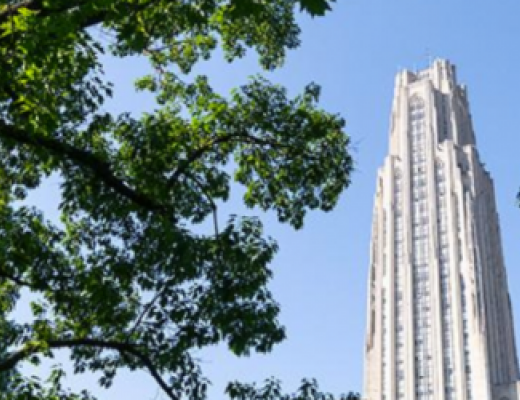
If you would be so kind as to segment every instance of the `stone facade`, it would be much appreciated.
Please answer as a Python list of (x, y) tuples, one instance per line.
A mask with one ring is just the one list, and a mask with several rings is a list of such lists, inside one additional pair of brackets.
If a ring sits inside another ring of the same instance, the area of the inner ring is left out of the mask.
[(455, 67), (445, 60), (436, 60), (428, 69), (415, 73), (405, 71), (397, 74), (391, 118), (389, 154), (378, 174), (373, 217), (370, 274), (369, 272), (364, 396), (369, 400), (520, 400), (519, 373), (511, 307), (502, 252), (499, 222), (495, 203), (493, 182), (479, 158), (470, 114), (466, 88), (457, 83)]

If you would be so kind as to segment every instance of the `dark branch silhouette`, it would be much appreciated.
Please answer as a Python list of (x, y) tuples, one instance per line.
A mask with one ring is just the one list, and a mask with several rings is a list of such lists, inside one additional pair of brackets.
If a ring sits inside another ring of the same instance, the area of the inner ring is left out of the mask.
[[(138, 358), (149, 371), (153, 378), (168, 396), (172, 400), (177, 400), (179, 399), (164, 380), (150, 358), (133, 344), (114, 341), (109, 341), (97, 339), (81, 338), (83, 339), (55, 340), (50, 340), (45, 343), (49, 349), (56, 349), (78, 347), (83, 346), (107, 349), (115, 350), (119, 352), (123, 355), (129, 355)], [(4, 360), (0, 360), (0, 372), (10, 371), (20, 362), (32, 355), (40, 352), (41, 348), (28, 346), (7, 356)]]
[(130, 187), (122, 180), (116, 177), (109, 164), (88, 151), (82, 150), (53, 138), (30, 134), (0, 120), (0, 137), (7, 138), (21, 144), (28, 145), (37, 148), (43, 148), (50, 152), (70, 160), (80, 166), (87, 168), (109, 187), (119, 194), (130, 200), (134, 203), (150, 211), (166, 211), (166, 207), (147, 196)]

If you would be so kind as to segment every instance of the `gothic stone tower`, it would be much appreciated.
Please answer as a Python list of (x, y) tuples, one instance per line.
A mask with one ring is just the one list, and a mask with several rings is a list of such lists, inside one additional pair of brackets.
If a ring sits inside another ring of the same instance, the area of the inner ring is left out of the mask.
[(397, 74), (391, 118), (389, 154), (378, 174), (374, 208), (368, 293), (367, 333), (365, 355), (365, 396), (368, 400), (517, 400), (519, 369), (516, 352), (511, 307), (501, 246), (501, 240), (492, 179), (480, 160), (473, 130), (466, 89), (457, 83), (455, 68), (446, 60), (436, 60), (431, 67), (418, 73), (406, 71)]

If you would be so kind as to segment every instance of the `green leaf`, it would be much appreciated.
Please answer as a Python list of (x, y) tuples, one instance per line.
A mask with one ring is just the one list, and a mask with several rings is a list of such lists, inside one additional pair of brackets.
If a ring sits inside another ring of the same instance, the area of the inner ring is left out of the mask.
[(334, 0), (299, 0), (300, 5), (302, 11), (306, 11), (312, 16), (323, 16), (326, 12), (331, 10), (331, 5), (329, 4), (336, 1)]

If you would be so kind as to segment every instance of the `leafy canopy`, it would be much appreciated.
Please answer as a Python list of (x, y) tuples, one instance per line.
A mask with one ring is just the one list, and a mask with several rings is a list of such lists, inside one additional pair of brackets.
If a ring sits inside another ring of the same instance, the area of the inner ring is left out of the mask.
[[(101, 372), (100, 386), (109, 387), (120, 368), (147, 371), (169, 399), (204, 399), (207, 385), (192, 350), (224, 342), (236, 355), (269, 351), (286, 336), (277, 319), (279, 308), (266, 286), (272, 274), (268, 266), (278, 249), (275, 241), (265, 236), (260, 219), (230, 215), (219, 225), (218, 205), (229, 198), (232, 181), (246, 188), (243, 201), (248, 207), (276, 211), (279, 221), (300, 229), (308, 209), (332, 210), (342, 190), (348, 186), (352, 165), (342, 119), (318, 108), (319, 87), (312, 84), (292, 99), (283, 88), (257, 76), (225, 96), (214, 91), (207, 77), (189, 74), (196, 63), (209, 58), (218, 45), (230, 62), (245, 55), (247, 48), (258, 52), (260, 65), (269, 70), (282, 65), (286, 50), (299, 46), (299, 29), (294, 19), (298, 9), (318, 17), (330, 9), (330, 0), (3, 0), (0, 6), (0, 242), (0, 332), (0, 339), (7, 352), (0, 355), (0, 373), (10, 372), (8, 399), (91, 399), (87, 392), (72, 394), (62, 386), (64, 372), (58, 365), (46, 382), (16, 373), (20, 362), (35, 363), (61, 349), (70, 349), (73, 372)], [(99, 58), (103, 55), (120, 58), (147, 57), (151, 72), (136, 82), (136, 89), (155, 95), (156, 111), (136, 116), (106, 112), (102, 105), (114, 90)], [(52, 174), (59, 176), (60, 222), (52, 221), (39, 208), (26, 205), (25, 198)], [(283, 397), (270, 380), (261, 397), (252, 386), (232, 384), (227, 391), (231, 398), (305, 398), (318, 393), (314, 383), (304, 382), (299, 397)], [(19, 322), (12, 310), (30, 292), (32, 321)], [(193, 226), (211, 220), (215, 229), (206, 235), (193, 232)], [(93, 27), (100, 28), (113, 38), (111, 46), (102, 46)]]

